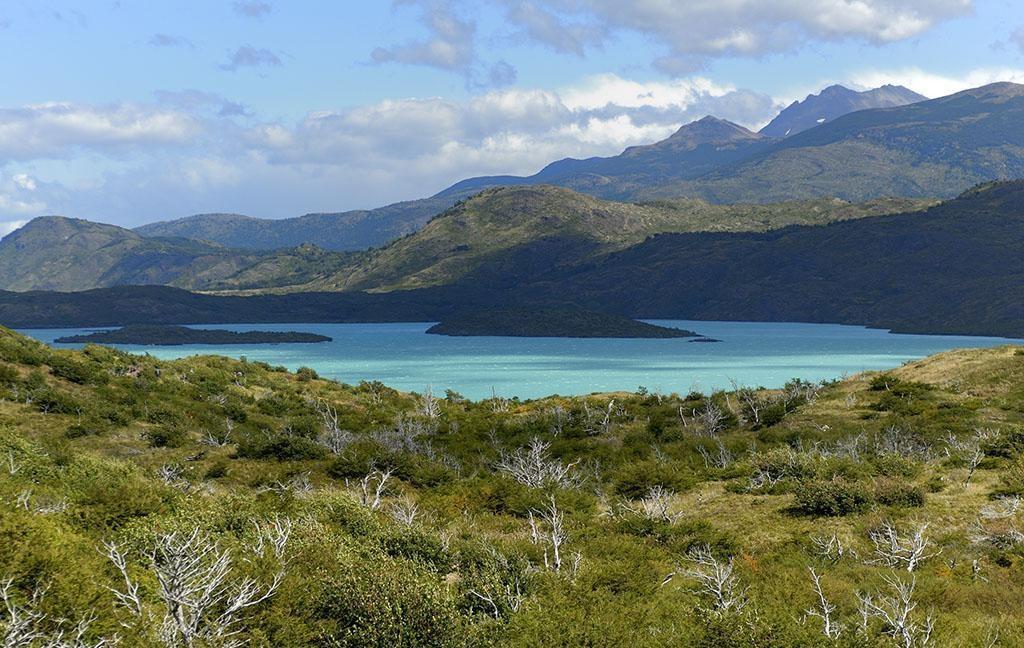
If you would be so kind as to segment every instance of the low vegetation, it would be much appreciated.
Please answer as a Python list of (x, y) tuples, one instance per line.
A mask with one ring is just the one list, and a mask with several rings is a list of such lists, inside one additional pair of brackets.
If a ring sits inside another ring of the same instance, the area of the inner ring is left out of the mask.
[(893, 370), (822, 385), (793, 381), (782, 390), (744, 389), (706, 394), (619, 393), (522, 401), (499, 396), (473, 403), (454, 393), (403, 394), (378, 383), (343, 385), (323, 380), (310, 368), (293, 373), (264, 364), (211, 356), (166, 362), (91, 345), (80, 351), (56, 350), (0, 329), (0, 638), (10, 646), (781, 646), (1019, 645), (1024, 638), (1024, 506), (1024, 354), (1016, 347), (947, 353)]

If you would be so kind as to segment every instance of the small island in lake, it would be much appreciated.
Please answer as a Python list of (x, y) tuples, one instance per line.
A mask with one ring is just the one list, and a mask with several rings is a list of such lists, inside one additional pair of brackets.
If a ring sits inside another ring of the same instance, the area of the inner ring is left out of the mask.
[(571, 309), (544, 309), (538, 310), (505, 309), (482, 311), (457, 315), (431, 327), (426, 333), (450, 336), (550, 337), (573, 338), (693, 338), (701, 336), (691, 331), (653, 325), (621, 316)]
[(182, 326), (164, 325), (128, 325), (116, 330), (94, 332), (89, 334), (68, 336), (55, 339), (56, 343), (84, 343), (158, 346), (199, 345), (239, 345), (293, 343), (312, 343), (331, 342), (332, 338), (316, 334), (299, 332), (278, 332), (260, 331), (238, 332), (223, 330), (195, 329)]

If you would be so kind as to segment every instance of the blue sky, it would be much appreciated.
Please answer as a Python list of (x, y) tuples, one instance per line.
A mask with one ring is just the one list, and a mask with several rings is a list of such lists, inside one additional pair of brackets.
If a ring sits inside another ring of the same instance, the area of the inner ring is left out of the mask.
[(665, 137), (681, 124), (709, 113), (757, 128), (787, 103), (836, 82), (864, 89), (892, 81), (932, 97), (997, 80), (1024, 81), (1024, 6), (1011, 0), (585, 0), (424, 0), (321, 2), (296, 0), (96, 1), (0, 0), (0, 233), (34, 216), (56, 213), (131, 226), (201, 212), (239, 212), (268, 218), (367, 207), (428, 195), (467, 175), (532, 172), (555, 158), (615, 154), (624, 147)]

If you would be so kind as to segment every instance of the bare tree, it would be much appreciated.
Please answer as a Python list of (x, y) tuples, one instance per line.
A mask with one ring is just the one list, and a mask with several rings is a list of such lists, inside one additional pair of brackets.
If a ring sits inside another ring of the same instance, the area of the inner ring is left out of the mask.
[(819, 617), (822, 622), (822, 632), (828, 638), (834, 640), (839, 638), (843, 631), (843, 624), (832, 617), (837, 609), (826, 597), (821, 586), (821, 578), (812, 567), (808, 568), (811, 577), (813, 590), (817, 598), (816, 606), (809, 608), (805, 613), (805, 619), (811, 617)]
[[(564, 513), (558, 509), (555, 498), (551, 495), (548, 506), (540, 510), (532, 509), (529, 513), (529, 521), (531, 529), (531, 542), (544, 547), (544, 565), (547, 570), (558, 572), (563, 568), (563, 546), (567, 543), (569, 536), (564, 525)], [(579, 554), (575, 555), (573, 573), (578, 569), (579, 559)]]
[(563, 432), (565, 428), (572, 420), (572, 414), (560, 405), (555, 405), (550, 411), (550, 415), (552, 420), (551, 427), (551, 432), (553, 436), (558, 436)]
[(382, 499), (387, 487), (392, 474), (391, 470), (379, 471), (381, 470), (373, 470), (359, 481), (357, 494), (359, 501), (362, 505), (374, 510), (379, 509), (382, 503)]
[(6, 464), (7, 470), (10, 476), (14, 476), (20, 471), (21, 465), (16, 459), (14, 454), (12, 451), (8, 451), (6, 458)]
[(856, 551), (845, 542), (836, 530), (831, 535), (827, 537), (821, 536), (811, 536), (811, 540), (818, 556), (833, 563), (837, 562), (847, 555), (856, 558)]
[(716, 405), (712, 401), (708, 400), (701, 409), (693, 409), (691, 414), (694, 427), (690, 428), (688, 420), (680, 407), (680, 415), (685, 427), (693, 430), (696, 435), (715, 437), (724, 429), (725, 413)]
[(609, 433), (611, 429), (615, 412), (615, 399), (611, 399), (605, 409), (599, 410), (596, 413), (590, 409), (586, 401), (583, 402), (584, 416), (586, 420), (586, 433), (593, 436)]
[(909, 572), (915, 571), (922, 561), (940, 554), (941, 550), (931, 551), (932, 543), (927, 537), (928, 523), (922, 523), (906, 534), (901, 534), (891, 522), (886, 521), (877, 529), (870, 531), (869, 537), (874, 545), (876, 558), (868, 562), (875, 564), (881, 564), (895, 568), (902, 568)]
[(428, 385), (420, 400), (419, 413), (427, 419), (432, 421), (438, 419), (441, 413), (439, 401), (434, 396), (431, 387)]
[(913, 576), (907, 581), (902, 580), (895, 573), (884, 578), (892, 593), (858, 594), (862, 625), (866, 629), (872, 618), (882, 620), (882, 632), (893, 638), (905, 648), (923, 648), (929, 645), (934, 627), (934, 618), (930, 613), (922, 620), (916, 619), (914, 613), (917, 607), (914, 597), (916, 581)]
[(390, 512), (393, 519), (397, 522), (405, 526), (413, 526), (419, 516), (419, 508), (417, 503), (409, 496), (404, 496), (393, 504)]
[(325, 399), (317, 398), (310, 401), (321, 422), (321, 431), (316, 440), (318, 444), (326, 448), (334, 454), (341, 454), (354, 439), (354, 435), (350, 431), (342, 429), (339, 423), (339, 415), (337, 409)]
[[(726, 562), (714, 556), (708, 545), (700, 545), (692, 548), (687, 554), (685, 564), (678, 569), (680, 574), (698, 582), (697, 593), (711, 601), (711, 610), (718, 615), (741, 611), (747, 605), (746, 588), (740, 586), (738, 578), (734, 572), (734, 557), (730, 557)], [(674, 574), (664, 581), (666, 582), (671, 579)]]
[(583, 478), (576, 469), (578, 462), (566, 464), (550, 457), (549, 444), (535, 437), (527, 448), (520, 448), (510, 453), (503, 453), (496, 466), (497, 470), (522, 484), (532, 488), (541, 488), (551, 485), (570, 488), (579, 486)]
[(716, 439), (716, 450), (710, 451), (702, 445), (697, 448), (702, 457), (706, 468), (716, 468), (723, 469), (728, 467), (735, 461), (736, 457), (724, 444), (720, 439)]
[(963, 484), (965, 487), (969, 485), (977, 469), (986, 457), (985, 443), (999, 435), (997, 430), (977, 428), (969, 439), (961, 439), (950, 433), (946, 439), (946, 455), (952, 457), (957, 457), (965, 463), (968, 471)]
[(45, 595), (45, 588), (36, 588), (24, 603), (19, 604), (16, 599), (12, 580), (0, 580), (0, 602), (4, 606), (0, 618), (0, 644), (5, 648), (110, 648), (118, 644), (120, 640), (117, 636), (88, 640), (89, 630), (95, 619), (91, 613), (73, 627), (66, 627), (68, 623), (64, 619), (51, 620), (47, 614), (40, 610), (40, 605)]
[(625, 509), (634, 514), (650, 520), (674, 524), (682, 517), (684, 513), (671, 511), (671, 500), (675, 493), (659, 485), (650, 488), (645, 497), (631, 505), (625, 505)]
[[(232, 576), (234, 562), (229, 551), (222, 548), (196, 527), (192, 532), (174, 532), (158, 535), (151, 549), (143, 553), (157, 580), (163, 611), (155, 639), (168, 648), (190, 648), (207, 645), (232, 648), (245, 644), (240, 636), (246, 611), (272, 597), (280, 586), (285, 573), (283, 563), (269, 584), (262, 586), (250, 577), (237, 578)], [(152, 620), (139, 594), (138, 586), (129, 574), (125, 554), (118, 545), (108, 543), (104, 546), (108, 557), (120, 573), (124, 582), (124, 590), (112, 589), (117, 601), (143, 623)], [(292, 525), (277, 521), (271, 530), (259, 533), (251, 549), (264, 550), (270, 546), (276, 555), (283, 556)]]

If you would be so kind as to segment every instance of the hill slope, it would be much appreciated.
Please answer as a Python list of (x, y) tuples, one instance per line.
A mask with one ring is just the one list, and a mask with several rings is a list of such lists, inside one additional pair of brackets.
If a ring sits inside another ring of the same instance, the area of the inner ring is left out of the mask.
[(714, 231), (758, 231), (798, 224), (816, 224), (922, 208), (931, 202), (890, 199), (854, 205), (830, 199), (763, 205), (714, 206), (698, 200), (669, 200), (648, 204), (633, 204), (604, 201), (560, 187), (543, 186), (490, 188), (432, 219), (420, 231), (357, 258), (334, 275), (290, 290), (389, 290), (441, 285), (457, 281), (496, 254), (554, 237), (577, 241), (572, 250), (562, 250), (560, 264), (569, 265), (596, 254), (634, 245), (655, 234), (669, 232)]
[(219, 291), (381, 289), (441, 284), (465, 274), (489, 254), (560, 232), (588, 239), (603, 247), (626, 246), (658, 232), (762, 229), (796, 223), (812, 223), (898, 211), (925, 203), (891, 200), (853, 206), (832, 200), (767, 206), (716, 207), (699, 201), (664, 201), (651, 206), (610, 203), (555, 187), (493, 190), (461, 203), (415, 235), (405, 237), (382, 249), (358, 254), (331, 252), (312, 245), (273, 251), (236, 250), (189, 239), (151, 238), (114, 226), (57, 217), (38, 218), (0, 242), (0, 290), (82, 290), (120, 285), (167, 285), (193, 289)]
[[(617, 393), (516, 402), (407, 394), (370, 382), (347, 386), (254, 362), (203, 355), (171, 362), (95, 347), (61, 352), (0, 329), (0, 583), (15, 629), (53, 646), (77, 625), (77, 645), (124, 645), (142, 648), (175, 645), (177, 611), (203, 609), (184, 627), (216, 637), (221, 630), (243, 645), (286, 646), (644, 646), (818, 646), (832, 643), (815, 617), (803, 613), (826, 600), (833, 623), (842, 622), (859, 646), (890, 646), (893, 628), (884, 618), (894, 582), (907, 598), (909, 636), (919, 638), (926, 628), (937, 646), (1019, 644), (1024, 636), (1024, 581), (1020, 578), (1024, 356), (1020, 347), (955, 352), (916, 362), (887, 374), (863, 374), (825, 386), (792, 381), (785, 389), (708, 394)], [(889, 544), (909, 545), (916, 531), (926, 550), (913, 565)], [(706, 586), (713, 571), (726, 579), (725, 608)], [(859, 625), (858, 595), (885, 605)], [(816, 594), (808, 569), (823, 583)]]
[(355, 210), (346, 212), (308, 214), (300, 217), (280, 219), (262, 219), (232, 214), (202, 214), (175, 220), (153, 223), (136, 228), (136, 232), (145, 237), (180, 237), (213, 242), (230, 248), (250, 250), (272, 250), (295, 247), (310, 243), (329, 251), (355, 251), (380, 246), (394, 239), (415, 231), (433, 216), (451, 206), (456, 200), (467, 195), (455, 192), (436, 197), (398, 203), (371, 210)]
[(875, 89), (859, 92), (837, 85), (826, 87), (818, 94), (811, 94), (802, 101), (795, 101), (758, 132), (762, 135), (781, 138), (796, 134), (855, 111), (876, 108), (887, 108), (901, 106), (927, 100), (927, 98), (901, 86), (887, 85)]
[(844, 221), (822, 226), (795, 226), (764, 232), (661, 234), (624, 249), (605, 249), (592, 239), (575, 236), (548, 236), (483, 256), (471, 271), (441, 286), (387, 292), (298, 293), (247, 297), (199, 295), (169, 288), (127, 287), (79, 293), (0, 293), (0, 322), (14, 326), (92, 326), (134, 323), (164, 323), (374, 321), (434, 321), (473, 309), (571, 307), (641, 318), (830, 322), (890, 328), (905, 332), (1024, 336), (1024, 181), (1020, 182), (988, 184), (926, 211)]
[(21, 291), (28, 290), (82, 290), (120, 285), (169, 285), (198, 289), (216, 286), (248, 287), (252, 285), (269, 286), (304, 282), (340, 266), (344, 256), (309, 247), (273, 252), (252, 252), (232, 250), (212, 244), (181, 238), (148, 238), (119, 227), (60, 217), (41, 217), (0, 240), (0, 289)]

